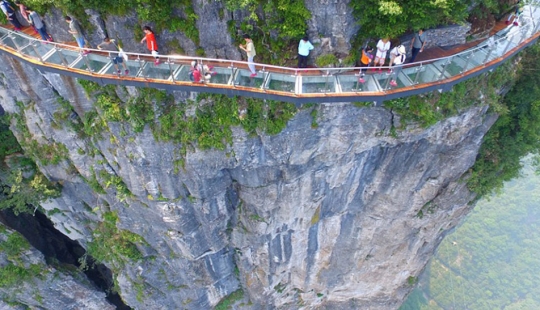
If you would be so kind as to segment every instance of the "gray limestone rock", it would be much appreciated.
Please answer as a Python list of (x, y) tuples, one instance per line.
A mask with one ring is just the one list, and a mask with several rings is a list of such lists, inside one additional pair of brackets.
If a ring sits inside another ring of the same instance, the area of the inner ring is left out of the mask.
[(91, 285), (82, 272), (74, 268), (59, 269), (61, 265), (54, 267), (46, 263), (42, 254), (27, 243), (23, 237), (9, 229), (0, 223), (0, 248), (5, 245), (10, 249), (0, 252), (0, 267), (3, 277), (2, 282), (9, 285), (0, 286), (0, 309), (90, 309), (111, 310), (116, 308), (105, 300), (105, 293), (99, 291)]
[[(473, 107), (426, 129), (413, 127), (398, 132), (397, 138), (390, 135), (393, 115), (383, 107), (360, 108), (350, 103), (322, 104), (316, 107), (318, 128), (311, 128), (312, 116), (309, 109), (301, 109), (280, 134), (249, 136), (242, 128), (233, 128), (233, 143), (224, 151), (191, 149), (186, 152), (184, 168), (174, 170), (181, 145), (156, 140), (148, 126), (140, 133), (134, 133), (129, 124), (109, 122), (101, 137), (83, 138), (66, 126), (54, 126), (58, 94), (70, 102), (80, 117), (94, 108), (74, 79), (42, 73), (7, 56), (1, 56), (4, 64), (3, 93), (2, 106), (8, 113), (21, 113), (33, 138), (43, 143), (63, 143), (68, 149), (67, 158), (57, 165), (39, 166), (49, 179), (63, 182), (63, 196), (42, 206), (47, 210), (58, 209), (63, 214), (52, 218), (55, 226), (84, 246), (94, 239), (93, 233), (107, 211), (118, 214), (117, 228), (139, 235), (145, 241), (136, 243), (143, 259), (106, 263), (114, 270), (122, 299), (136, 309), (208, 309), (238, 289), (245, 291), (244, 303), (250, 301), (253, 309), (278, 308), (397, 309), (411, 289), (408, 279), (419, 275), (444, 235), (471, 209), (470, 201), (474, 198), (462, 180), (474, 162), (483, 137), (496, 118), (487, 114), (487, 107)], [(103, 174), (120, 178), (132, 194), (124, 198), (102, 178)], [(106, 193), (95, 193), (87, 182), (94, 172)], [(137, 95), (136, 89), (117, 91), (124, 100)], [(23, 102), (31, 107), (20, 112), (14, 100)], [(173, 93), (177, 100), (184, 100), (194, 94)], [(13, 128), (20, 140), (22, 133)]]

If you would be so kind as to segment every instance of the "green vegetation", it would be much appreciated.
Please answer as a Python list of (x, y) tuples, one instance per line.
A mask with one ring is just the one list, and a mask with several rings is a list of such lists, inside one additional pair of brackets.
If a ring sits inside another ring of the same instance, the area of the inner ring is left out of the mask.
[(287, 61), (296, 58), (298, 42), (306, 33), (307, 27), (307, 22), (311, 17), (311, 13), (305, 6), (304, 1), (286, 0), (226, 0), (225, 3), (229, 10), (244, 9), (250, 13), (243, 22), (237, 22), (233, 20), (229, 21), (229, 31), (237, 43), (245, 44), (242, 35), (247, 33), (252, 37), (257, 51), (260, 51), (257, 57), (257, 62), (284, 65)]
[[(31, 213), (38, 207), (40, 202), (56, 197), (60, 196), (60, 189), (45, 178), (42, 174), (38, 172), (34, 162), (30, 159), (21, 155), (22, 149), (8, 127), (9, 117), (5, 115), (0, 117), (0, 137), (2, 141), (0, 148), (0, 176), (5, 176), (5, 178), (0, 178), (0, 209), (11, 209), (16, 215), (22, 212)], [(5, 166), (6, 156), (18, 154), (10, 159), (11, 168)], [(29, 135), (27, 128), (24, 126), (23, 136), (28, 137)]]
[(218, 303), (214, 309), (217, 310), (225, 310), (232, 309), (232, 305), (236, 302), (244, 298), (244, 293), (242, 289), (239, 289), (225, 297)]
[(508, 112), (501, 115), (485, 137), (476, 162), (471, 171), (471, 176), (468, 182), (468, 187), (480, 196), (488, 194), (501, 188), (504, 182), (517, 177), (522, 166), (520, 159), (530, 153), (539, 154), (540, 150), (540, 88), (538, 88), (540, 81), (538, 57), (540, 57), (540, 45), (536, 44), (523, 52), (521, 61), (517, 69), (518, 77), (514, 87), (504, 97), (502, 101)]
[(133, 196), (131, 192), (123, 181), (121, 177), (107, 173), (104, 169), (99, 172), (99, 176), (103, 179), (105, 189), (112, 187), (114, 187), (116, 191), (116, 196), (119, 201), (124, 201), (129, 197)]
[(30, 249), (30, 245), (26, 239), (18, 232), (13, 232), (8, 236), (6, 241), (0, 243), (0, 252), (5, 253), (9, 260), (18, 260), (20, 255), (26, 250)]
[(42, 266), (38, 264), (32, 264), (27, 267), (16, 265), (12, 263), (8, 263), (7, 265), (0, 267), (0, 288), (9, 288), (14, 286), (23, 282), (29, 281), (37, 276), (42, 275), (44, 271)]
[(443, 240), (436, 254), (419, 280), (417, 289), (411, 294), (401, 310), (473, 309), (478, 310), (505, 309), (511, 310), (524, 309), (540, 309), (540, 297), (537, 293), (540, 282), (540, 246), (540, 232), (537, 228), (540, 224), (540, 195), (538, 191), (540, 187), (540, 176), (535, 173), (531, 158), (527, 158), (526, 163), (521, 171), (522, 177), (505, 183), (500, 195), (487, 197), (479, 201), (475, 208), (461, 226)]
[[(232, 141), (232, 126), (242, 126), (249, 134), (254, 135), (260, 132), (271, 134), (277, 134), (285, 127), (287, 122), (296, 112), (294, 105), (275, 101), (262, 102), (256, 99), (235, 97), (231, 98), (223, 95), (200, 94), (198, 98), (198, 104), (194, 115), (188, 116), (186, 112), (193, 102), (186, 105), (175, 105), (171, 100), (159, 106), (159, 115), (157, 123), (153, 127), (154, 136), (159, 140), (180, 143), (182, 147), (182, 154), (185, 154), (189, 147), (196, 147), (203, 150), (213, 148), (223, 151)], [(247, 117), (243, 119), (238, 118), (238, 105), (247, 106)]]
[(121, 268), (127, 263), (140, 260), (144, 257), (137, 248), (136, 244), (146, 244), (146, 242), (141, 236), (126, 230), (117, 229), (118, 215), (114, 212), (107, 212), (103, 214), (104, 221), (99, 223), (97, 228), (93, 231), (93, 239), (88, 245), (88, 254), (92, 256), (96, 261), (109, 263), (114, 266), (113, 270), (117, 270)]
[[(198, 18), (193, 9), (191, 0), (181, 0), (177, 1), (161, 0), (111, 0), (109, 1), (99, 0), (26, 0), (25, 4), (34, 8), (39, 12), (43, 13), (54, 7), (77, 18), (83, 26), (84, 30), (88, 31), (92, 30), (84, 9), (91, 9), (96, 10), (104, 15), (124, 15), (134, 9), (141, 23), (141, 24), (135, 27), (140, 28), (146, 23), (154, 23), (156, 33), (166, 29), (173, 31), (181, 31), (197, 45), (199, 44), (199, 33), (196, 27), (196, 21)], [(177, 12), (182, 12), (183, 18), (176, 15)], [(141, 34), (135, 39), (142, 39), (142, 34)]]
[(472, 106), (484, 105), (488, 104), (494, 112), (501, 114), (507, 113), (507, 109), (498, 93), (501, 89), (511, 87), (515, 81), (516, 77), (515, 64), (510, 60), (493, 71), (454, 85), (452, 91), (441, 93), (437, 91), (420, 95), (401, 98), (384, 102), (384, 106), (394, 112), (400, 115), (402, 123), (408, 123), (413, 122), (424, 127), (428, 127), (450, 116), (456, 115), (466, 108)]

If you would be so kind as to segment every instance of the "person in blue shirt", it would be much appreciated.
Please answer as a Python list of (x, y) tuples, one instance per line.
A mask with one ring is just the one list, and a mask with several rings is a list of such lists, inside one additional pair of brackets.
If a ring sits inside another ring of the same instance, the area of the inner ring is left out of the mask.
[(308, 56), (310, 52), (314, 48), (312, 44), (309, 41), (308, 37), (306, 36), (300, 40), (298, 48), (298, 68), (306, 68), (307, 64)]

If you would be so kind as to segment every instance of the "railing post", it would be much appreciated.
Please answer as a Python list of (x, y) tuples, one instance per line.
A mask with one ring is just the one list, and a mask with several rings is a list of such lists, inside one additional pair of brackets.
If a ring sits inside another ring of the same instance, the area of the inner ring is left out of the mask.
[(511, 38), (507, 37), (508, 42), (501, 56), (501, 57), (504, 56), (507, 52), (509, 48), (511, 43), (512, 43)]
[(490, 48), (483, 62), (484, 66), (488, 60), (494, 50), (496, 46), (495, 42), (490, 38), (488, 42), (488, 45)]
[(170, 73), (170, 77), (171, 77), (173, 83), (175, 83), (174, 73), (172, 68), (170, 58), (169, 59), (168, 57), (166, 62), (169, 68)]
[(9, 37), (13, 42), (17, 49), (18, 52), (19, 50), (20, 52), (21, 48), (17, 43), (17, 42), (14, 38), (15, 35), (16, 37), (16, 34), (12, 32), (10, 32), (8, 36), (9, 36)]
[(59, 56), (61, 60), (64, 65), (64, 66), (68, 67), (69, 65), (66, 60), (62, 52), (62, 49), (57, 49), (55, 46), (56, 51), (57, 51)]
[(415, 69), (416, 69), (416, 73), (414, 81), (414, 85), (418, 84), (418, 81), (420, 73), (421, 72), (423, 67), (423, 63), (421, 63), (419, 67), (418, 65)]
[(394, 70), (393, 72), (392, 68), (387, 69), (390, 70), (387, 75), (387, 78), (385, 82), (384, 90), (388, 90), (390, 85), (390, 82), (394, 74)]
[(328, 84), (328, 78), (330, 74), (329, 73), (328, 71), (325, 76), (325, 81), (324, 94), (327, 94)]
[(38, 41), (34, 41), (36, 42), (30, 43), (30, 44), (32, 47), (37, 56), (41, 63), (42, 62), (43, 64), (43, 60), (35, 45), (33, 44)]
[(233, 87), (237, 87), (236, 86), (234, 79), (234, 64), (232, 61), (231, 64), (229, 67), (231, 70), (231, 82)]
[(439, 76), (438, 80), (441, 80), (443, 77), (446, 71), (447, 66), (451, 63), (451, 61), (453, 58), (453, 56), (449, 56), (451, 57), (447, 58), (446, 62), (443, 68), (442, 69), (441, 74)]
[(90, 63), (88, 59), (88, 55), (81, 55), (81, 56), (85, 62), (85, 63), (87, 67), (87, 71), (91, 72), (92, 73), (95, 71), (91, 68)]
[(144, 60), (142, 60), (140, 59), (140, 55), (138, 55), (137, 58), (137, 60), (139, 64), (139, 71), (136, 76), (140, 76), (144, 77), (143, 72), (143, 66)]
[(470, 62), (470, 60), (474, 54), (474, 51), (470, 51), (472, 52), (468, 53), (464, 67), (460, 70), (460, 73), (463, 74), (467, 69), (468, 65)]

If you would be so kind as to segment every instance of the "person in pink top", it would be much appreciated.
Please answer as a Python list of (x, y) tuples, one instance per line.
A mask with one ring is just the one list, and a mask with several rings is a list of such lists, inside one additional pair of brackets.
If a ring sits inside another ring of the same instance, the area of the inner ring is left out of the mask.
[(149, 26), (144, 26), (143, 29), (144, 34), (145, 32), (145, 36), (141, 41), (143, 44), (146, 40), (148, 50), (151, 52), (152, 56), (154, 56), (155, 60), (154, 64), (158, 66), (160, 62), (159, 60), (158, 47), (154, 32), (153, 31)]

